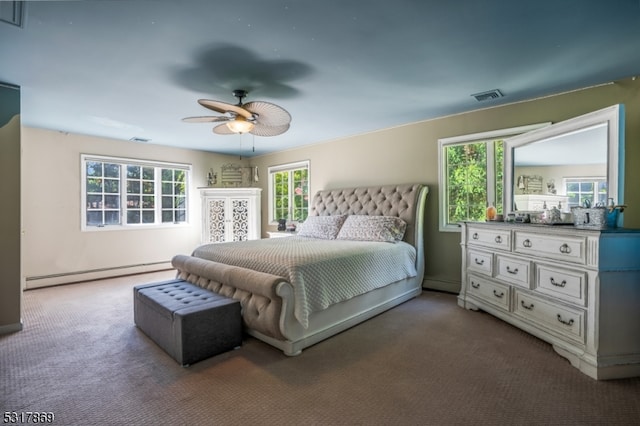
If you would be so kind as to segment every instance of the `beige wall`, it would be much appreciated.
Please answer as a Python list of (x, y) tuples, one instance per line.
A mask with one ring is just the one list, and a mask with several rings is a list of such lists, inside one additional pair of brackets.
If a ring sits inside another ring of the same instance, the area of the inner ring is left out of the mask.
[[(206, 185), (206, 174), (211, 167), (218, 171), (223, 163), (244, 164), (238, 158), (205, 152), (173, 148), (149, 144), (144, 144), (31, 128), (23, 128), (23, 153), (25, 167), (22, 174), (23, 184), (24, 257), (23, 265), (27, 288), (83, 280), (98, 277), (166, 268), (171, 258), (178, 253), (189, 254), (201, 240), (201, 203), (198, 188)], [(188, 226), (131, 230), (81, 231), (81, 158), (81, 153), (193, 164), (189, 192), (190, 213)]]
[[(542, 122), (557, 122), (619, 103), (626, 104), (626, 180), (625, 203), (630, 206), (624, 213), (626, 227), (640, 227), (640, 192), (634, 190), (633, 184), (640, 180), (640, 168), (631, 166), (640, 156), (640, 80), (629, 79), (612, 84), (515, 104), (431, 120), (301, 148), (253, 158), (251, 164), (259, 167), (261, 176), (266, 176), (267, 166), (308, 159), (310, 161), (311, 191), (348, 186), (393, 183), (421, 182), (430, 186), (430, 193), (427, 203), (425, 276), (426, 286), (455, 292), (459, 291), (460, 281), (461, 259), (458, 233), (443, 233), (438, 231), (438, 139)], [(275, 228), (267, 222), (267, 215), (263, 214), (262, 232)], [(267, 210), (266, 197), (263, 197), (263, 212)], [(264, 178), (261, 183), (266, 194), (267, 184)]]
[[(421, 182), (431, 187), (427, 204), (425, 278), (427, 287), (457, 292), (460, 284), (461, 259), (458, 233), (442, 233), (438, 231), (438, 202), (437, 139), (547, 121), (557, 122), (618, 103), (626, 105), (626, 181), (625, 202), (630, 206), (624, 213), (626, 226), (640, 228), (640, 193), (633, 190), (633, 183), (640, 180), (640, 168), (631, 166), (640, 155), (640, 80), (634, 81), (630, 79), (613, 84), (516, 104), (426, 121), (244, 160), (205, 152), (200, 152), (29, 128), (23, 129), (23, 197), (24, 249), (23, 270), (28, 286), (55, 283), (57, 274), (63, 274), (59, 282), (70, 282), (80, 272), (167, 261), (176, 253), (189, 253), (200, 241), (201, 208), (197, 186), (204, 186), (206, 173), (211, 166), (218, 170), (223, 163), (249, 164), (258, 166), (261, 178), (259, 185), (263, 188), (262, 207), (262, 235), (276, 227), (267, 223), (267, 166), (309, 159), (311, 162), (311, 193), (321, 189), (349, 186), (394, 183)], [(184, 228), (101, 232), (80, 232), (80, 153), (85, 153), (188, 163), (194, 164), (190, 198), (191, 207), (190, 226)]]

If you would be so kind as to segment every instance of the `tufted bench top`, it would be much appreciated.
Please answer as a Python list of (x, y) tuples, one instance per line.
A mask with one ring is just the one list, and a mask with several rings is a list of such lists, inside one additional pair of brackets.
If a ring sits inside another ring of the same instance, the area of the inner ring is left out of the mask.
[(144, 296), (163, 308), (162, 311), (172, 314), (184, 308), (191, 308), (203, 305), (211, 305), (218, 301), (223, 302), (230, 300), (228, 298), (217, 294), (193, 284), (180, 280), (172, 280), (161, 284), (153, 283), (148, 285), (138, 286), (138, 293)]

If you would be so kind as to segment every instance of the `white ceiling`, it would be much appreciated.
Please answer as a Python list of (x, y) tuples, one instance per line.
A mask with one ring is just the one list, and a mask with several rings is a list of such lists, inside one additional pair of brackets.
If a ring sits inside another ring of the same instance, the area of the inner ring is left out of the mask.
[[(23, 125), (125, 140), (135, 137), (151, 139), (151, 143), (249, 156), (314, 143), (461, 112), (503, 104), (599, 84), (640, 74), (640, 0), (483, 0), (394, 0), (342, 0), (136, 1), (50, 1), (25, 3), (23, 27), (0, 22), (0, 81), (21, 86)], [(233, 102), (232, 89), (248, 89), (248, 99), (273, 102), (287, 109), (294, 118), (289, 132), (269, 139), (244, 135), (222, 136), (211, 133), (212, 124), (183, 123), (181, 117), (210, 114), (195, 101), (204, 98)], [(479, 103), (472, 94), (499, 88), (504, 97)]]

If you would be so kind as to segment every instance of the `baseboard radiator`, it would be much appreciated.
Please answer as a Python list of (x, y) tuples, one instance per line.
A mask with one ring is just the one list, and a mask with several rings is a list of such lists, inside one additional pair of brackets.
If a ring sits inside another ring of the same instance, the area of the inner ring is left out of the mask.
[(36, 276), (25, 277), (25, 289), (32, 289), (80, 282), (129, 275), (173, 269), (170, 260), (163, 262), (159, 262), (97, 269), (56, 274)]

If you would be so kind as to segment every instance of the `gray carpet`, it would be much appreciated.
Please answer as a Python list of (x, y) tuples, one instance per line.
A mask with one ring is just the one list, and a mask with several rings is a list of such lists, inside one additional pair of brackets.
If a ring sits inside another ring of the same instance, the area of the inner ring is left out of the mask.
[(172, 271), (27, 291), (23, 296), (25, 330), (0, 337), (0, 410), (5, 411), (46, 411), (55, 413), (55, 425), (283, 425), (402, 425), (406, 424), (437, 425), (627, 425), (640, 423), (640, 379), (596, 381), (582, 374), (554, 352), (549, 345), (486, 314), (457, 308), (455, 295), (430, 292), (310, 348), (297, 357), (289, 357), (253, 338), (245, 337), (242, 347), (183, 369), (133, 325), (132, 288), (135, 284), (172, 278)]

